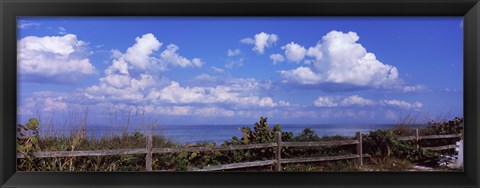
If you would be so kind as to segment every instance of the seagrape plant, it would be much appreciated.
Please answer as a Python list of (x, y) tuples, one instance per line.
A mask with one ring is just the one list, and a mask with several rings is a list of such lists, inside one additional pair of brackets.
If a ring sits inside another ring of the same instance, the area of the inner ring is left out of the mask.
[(35, 118), (30, 118), (28, 122), (25, 124), (18, 124), (17, 127), (17, 135), (16, 139), (17, 143), (17, 152), (22, 155), (23, 155), (25, 159), (23, 163), (29, 167), (26, 168), (30, 169), (32, 168), (34, 157), (33, 152), (38, 151), (39, 149), (39, 135), (38, 137), (39, 132), (38, 129), (39, 125), (39, 121)]

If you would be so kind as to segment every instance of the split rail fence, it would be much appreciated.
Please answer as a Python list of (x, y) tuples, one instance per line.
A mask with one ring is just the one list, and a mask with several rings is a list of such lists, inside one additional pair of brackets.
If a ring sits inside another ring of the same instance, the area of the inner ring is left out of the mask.
[[(61, 157), (79, 157), (102, 156), (117, 155), (140, 154), (145, 154), (146, 166), (146, 171), (152, 171), (152, 154), (187, 152), (229, 151), (238, 150), (258, 149), (263, 148), (275, 148), (274, 159), (270, 160), (247, 162), (210, 166), (190, 169), (192, 171), (213, 171), (233, 169), (272, 165), (275, 165), (275, 171), (282, 171), (282, 164), (292, 163), (315, 162), (329, 161), (351, 159), (357, 159), (357, 164), (363, 165), (363, 157), (370, 157), (370, 155), (363, 153), (362, 133), (356, 132), (356, 139), (348, 140), (327, 141), (307, 142), (282, 142), (281, 137), (281, 132), (275, 132), (275, 142), (271, 143), (267, 143), (243, 145), (222, 146), (214, 147), (200, 147), (178, 148), (153, 148), (153, 139), (152, 135), (146, 136), (146, 148), (132, 149), (99, 150), (81, 151), (60, 151), (34, 152), (33, 155), (38, 158)], [(356, 153), (347, 155), (303, 158), (291, 158), (283, 159), (281, 155), (281, 151), (283, 147), (320, 147), (343, 146), (345, 145), (356, 145)], [(461, 137), (461, 134), (418, 136), (418, 129), (415, 136), (399, 137), (398, 140), (405, 141), (412, 140), (433, 139), (452, 138)], [(434, 151), (453, 149), (457, 145), (445, 145), (447, 146), (430, 147), (424, 148)], [(25, 158), (22, 154), (17, 153), (17, 158)]]

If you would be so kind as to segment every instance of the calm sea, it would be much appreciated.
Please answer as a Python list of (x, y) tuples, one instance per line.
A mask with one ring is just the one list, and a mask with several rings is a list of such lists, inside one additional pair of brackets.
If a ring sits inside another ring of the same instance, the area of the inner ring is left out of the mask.
[[(214, 142), (220, 144), (227, 140), (230, 140), (234, 136), (241, 137), (240, 129), (246, 125), (159, 125), (152, 134), (160, 134), (177, 143), (186, 144), (205, 142)], [(316, 132), (320, 136), (332, 136), (336, 135), (345, 136), (354, 136), (357, 131), (364, 133), (379, 129), (388, 129), (396, 127), (398, 124), (324, 124), (294, 125), (290, 125), (286, 124), (281, 126), (283, 132), (293, 132), (296, 136), (305, 128), (310, 128)], [(123, 131), (131, 132), (138, 131), (145, 134), (145, 128), (138, 126), (133, 126), (131, 125), (125, 128), (115, 128), (110, 126), (94, 125), (89, 125), (87, 128), (87, 135), (90, 137), (94, 136), (98, 138), (108, 133), (120, 134)], [(253, 126), (249, 126), (252, 130), (253, 130)]]

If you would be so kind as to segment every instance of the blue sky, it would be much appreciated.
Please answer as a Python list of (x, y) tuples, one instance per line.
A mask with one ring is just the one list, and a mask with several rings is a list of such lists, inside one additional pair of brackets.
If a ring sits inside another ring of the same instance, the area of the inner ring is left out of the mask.
[(224, 124), (253, 123), (261, 116), (266, 116), (274, 123), (300, 123), (304, 124), (339, 123), (395, 123), (407, 115), (430, 118), (463, 116), (463, 30), (461, 17), (356, 18), (340, 17), (267, 17), (224, 18), (204, 17), (195, 18), (183, 17), (84, 18), (80, 17), (20, 17), (18, 21), (18, 112), (20, 121), (36, 116), (60, 122), (70, 119), (78, 112), (89, 112), (89, 122), (96, 124), (112, 123), (112, 116), (124, 117), (130, 114), (141, 115), (165, 124)]

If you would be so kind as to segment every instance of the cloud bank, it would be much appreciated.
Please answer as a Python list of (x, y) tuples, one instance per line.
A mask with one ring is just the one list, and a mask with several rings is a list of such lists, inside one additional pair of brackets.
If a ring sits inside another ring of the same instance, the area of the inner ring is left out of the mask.
[(86, 42), (77, 39), (76, 35), (70, 34), (62, 36), (47, 36), (43, 37), (29, 36), (25, 37), (18, 41), (17, 57), (18, 59), (18, 67), (20, 71), (20, 77), (28, 81), (40, 81), (63, 82), (73, 82), (96, 73), (96, 69), (91, 63), (89, 57), (92, 53), (88, 48)]

